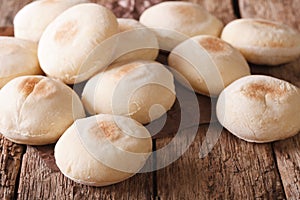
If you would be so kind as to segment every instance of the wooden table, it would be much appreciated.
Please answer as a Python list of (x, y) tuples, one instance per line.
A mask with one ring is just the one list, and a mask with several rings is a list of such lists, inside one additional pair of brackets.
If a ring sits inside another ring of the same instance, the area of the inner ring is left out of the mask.
[[(0, 136), (0, 199), (7, 199), (300, 199), (300, 134), (287, 140), (263, 144), (254, 144), (243, 141), (233, 136), (228, 131), (223, 130), (217, 143), (209, 154), (205, 158), (199, 159), (199, 149), (209, 124), (200, 121), (197, 135), (191, 146), (177, 161), (166, 167), (157, 171), (139, 174), (121, 183), (106, 187), (99, 188), (83, 186), (75, 183), (64, 177), (59, 171), (54, 163), (52, 152), (53, 146), (34, 147), (14, 144)], [(226, 23), (236, 18), (245, 17), (257, 17), (275, 20), (282, 22), (300, 30), (300, 0), (192, 0), (202, 5)], [(269, 74), (289, 81), (300, 87), (300, 59), (292, 63), (272, 68), (252, 66), (253, 73)], [(12, 26), (13, 17), (18, 10), (32, 0), (0, 0), (0, 26)], [(134, 12), (136, 18), (141, 11), (138, 6), (145, 1), (123, 0), (130, 7), (124, 8), (120, 5), (115, 10), (124, 10), (125, 16), (130, 12)], [(163, 147), (173, 138), (170, 134), (153, 140), (156, 149)], [(186, 128), (183, 132), (188, 136), (192, 128)], [(100, 4), (106, 0), (99, 0)]]

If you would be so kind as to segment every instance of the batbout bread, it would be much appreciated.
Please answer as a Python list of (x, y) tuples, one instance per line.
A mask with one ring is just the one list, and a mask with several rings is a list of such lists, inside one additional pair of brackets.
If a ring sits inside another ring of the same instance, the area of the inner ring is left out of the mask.
[(146, 26), (153, 29), (153, 30), (157, 35), (159, 43), (160, 48), (164, 50), (170, 51), (178, 44), (184, 40), (190, 37), (198, 35), (208, 35), (219, 36), (223, 27), (223, 23), (218, 19), (202, 7), (196, 3), (184, 2), (167, 1), (155, 5), (145, 10), (140, 17), (140, 22)]
[(0, 91), (0, 110), (1, 114), (0, 123), (0, 131), (5, 137), (14, 142), (22, 144), (39, 145), (54, 143), (73, 122), (76, 119), (85, 117), (84, 109), (80, 100), (76, 93), (70, 88), (61, 82), (53, 79), (41, 76), (22, 76), (14, 79), (7, 83)]
[(49, 25), (44, 32), (40, 40), (38, 48), (38, 56), (41, 67), (46, 74), (51, 77), (57, 78), (68, 84), (78, 83), (86, 80), (106, 66), (110, 63), (116, 41), (113, 39), (107, 39), (118, 32), (118, 26), (117, 19), (111, 11), (100, 5), (91, 3), (75, 5), (74, 6), (65, 11), (52, 22)]
[(119, 26), (119, 34), (118, 43), (116, 49), (116, 54), (117, 58), (113, 63), (120, 62), (127, 62), (137, 60), (155, 60), (158, 55), (159, 51), (159, 47), (157, 39), (155, 34), (151, 30), (140, 23), (133, 19), (119, 18), (117, 19)]
[(119, 182), (129, 178), (139, 171), (144, 165), (152, 150), (152, 143), (151, 136), (145, 127), (130, 118), (120, 116), (116, 116), (104, 114), (101, 114), (87, 118), (76, 120), (72, 126), (68, 128), (56, 144), (54, 152), (56, 163), (58, 167), (64, 175), (76, 182), (87, 185), (96, 186), (105, 186)]
[(285, 139), (295, 135), (300, 131), (300, 89), (288, 82), (272, 77), (260, 75), (253, 75), (244, 77), (234, 82), (226, 88), (221, 93), (217, 102), (217, 116), (221, 124), (233, 134), (242, 139), (251, 142), (255, 142), (259, 143), (268, 142)]
[(257, 64), (272, 65), (277, 65), (285, 63), (292, 61), (296, 59), (300, 56), (300, 33), (286, 25), (276, 22), (268, 20), (260, 19), (252, 19), (238, 19), (233, 21), (226, 25), (222, 33), (221, 38), (228, 42), (241, 51), (241, 52), (249, 62)]
[(45, 29), (49, 24), (51, 22), (60, 14), (67, 9), (77, 4), (90, 2), (86, 0), (40, 0), (38, 1), (34, 1), (28, 4), (20, 10), (16, 15), (14, 19), (14, 31), (15, 37), (28, 40), (31, 40), (35, 42), (38, 42), (42, 34)]
[(198, 93), (210, 96), (216, 96), (228, 85), (232, 82), (244, 76), (250, 75), (250, 69), (245, 59), (240, 52), (224, 41), (214, 36), (200, 35), (201, 36), (196, 36), (181, 43), (173, 49), (168, 58), (168, 63), (175, 71), (175, 75), (181, 84), (187, 86), (186, 82), (180, 77), (184, 77), (188, 81), (191, 86), (187, 88), (193, 89)]
[(14, 78), (19, 76), (26, 75), (37, 75), (43, 73), (40, 68), (37, 56), (37, 44), (31, 41), (28, 41), (11, 37), (0, 36), (0, 89), (8, 82)]
[(175, 101), (175, 87), (172, 73), (167, 70), (162, 64), (154, 61), (144, 61), (143, 60), (126, 63), (119, 63), (112, 65), (106, 70), (98, 74), (90, 79), (85, 86), (82, 95), (82, 102), (87, 111), (91, 114), (96, 114), (101, 113), (128, 116), (143, 124), (150, 122), (158, 118), (171, 108)]

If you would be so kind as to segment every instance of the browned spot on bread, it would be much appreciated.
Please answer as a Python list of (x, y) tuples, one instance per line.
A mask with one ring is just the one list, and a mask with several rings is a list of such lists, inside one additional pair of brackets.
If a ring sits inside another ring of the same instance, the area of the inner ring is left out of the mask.
[(119, 31), (120, 33), (123, 32), (135, 29), (134, 27), (128, 24), (122, 23), (124, 24), (119, 24)]
[(19, 85), (18, 88), (20, 92), (24, 94), (24, 96), (28, 96), (34, 89), (36, 85), (40, 82), (41, 78), (35, 77), (27, 77), (29, 78), (25, 78)]
[(275, 37), (271, 38), (267, 38), (264, 40), (258, 40), (254, 43), (253, 44), (254, 46), (270, 48), (281, 48), (292, 47), (293, 45), (293, 43), (289, 43), (283, 39), (278, 37), (273, 36)]
[[(171, 15), (175, 17), (175, 18), (179, 20), (180, 25), (190, 25), (205, 22), (209, 17), (209, 16), (206, 10), (201, 6), (197, 4), (189, 2), (179, 1), (169, 8), (168, 11), (169, 13), (171, 10)], [(180, 27), (179, 30), (176, 30), (181, 32)]]
[(248, 85), (243, 89), (243, 93), (247, 96), (254, 99), (261, 99), (265, 97), (266, 95), (270, 95), (272, 97), (276, 97), (284, 95), (287, 91), (286, 87), (280, 87), (280, 85), (272, 85), (264, 82), (261, 82), (257, 83), (253, 83)]
[(57, 30), (55, 34), (54, 39), (55, 41), (61, 44), (64, 44), (70, 41), (74, 38), (78, 31), (77, 25), (76, 21), (68, 21), (64, 23), (60, 25), (60, 26)]
[(45, 98), (45, 97), (49, 97), (55, 94), (57, 90), (56, 86), (50, 81), (44, 80), (43, 80), (39, 82), (34, 89), (34, 91), (33, 91), (36, 96), (41, 96)]
[(111, 141), (117, 140), (120, 136), (120, 133), (121, 131), (115, 123), (111, 121), (100, 121), (102, 122), (98, 122), (98, 126), (102, 131), (105, 137), (109, 139)]
[(175, 11), (179, 13), (179, 14), (186, 15), (190, 15), (191, 14), (191, 10), (190, 7), (183, 5), (179, 5), (181, 6), (177, 6), (175, 7)]
[(275, 41), (268, 41), (270, 42), (266, 45), (269, 47), (277, 48), (281, 48), (286, 46), (283, 41), (279, 40)]
[(127, 64), (117, 67), (119, 68), (116, 72), (115, 76), (118, 80), (119, 79), (125, 75), (132, 70), (136, 68), (142, 64), (138, 62), (133, 62), (128, 64)]
[(222, 52), (226, 50), (227, 44), (221, 40), (217, 38), (204, 38), (199, 41), (199, 43), (202, 47), (211, 52), (215, 52), (214, 53), (218, 52)]

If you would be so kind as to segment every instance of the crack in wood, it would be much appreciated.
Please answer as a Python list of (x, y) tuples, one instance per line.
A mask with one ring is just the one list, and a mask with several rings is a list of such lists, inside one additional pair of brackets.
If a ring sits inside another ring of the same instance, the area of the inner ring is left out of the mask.
[(239, 5), (239, 0), (232, 0), (231, 3), (232, 1), (233, 11), (234, 9), (234, 14), (236, 17), (237, 18), (241, 18), (241, 15)]

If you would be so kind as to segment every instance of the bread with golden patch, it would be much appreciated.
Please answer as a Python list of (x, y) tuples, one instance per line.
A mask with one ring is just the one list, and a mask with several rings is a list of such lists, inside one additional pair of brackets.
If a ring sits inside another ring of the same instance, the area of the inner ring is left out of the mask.
[(144, 165), (152, 150), (152, 143), (151, 136), (147, 129), (132, 119), (126, 117), (104, 114), (100, 114), (88, 118), (76, 120), (66, 131), (59, 140), (56, 145), (54, 151), (55, 160), (58, 167), (64, 175), (76, 182), (87, 185), (96, 186), (104, 186), (116, 183), (127, 179), (137, 173)]
[(159, 47), (157, 39), (155, 34), (148, 28), (143, 25), (139, 22), (133, 19), (122, 18), (118, 18), (119, 30), (118, 37), (118, 41), (115, 53), (116, 59), (112, 62), (127, 62), (137, 60), (155, 60), (158, 55), (159, 51)]
[(251, 142), (255, 142), (259, 143), (268, 142), (285, 139), (296, 135), (300, 130), (300, 89), (290, 83), (283, 80), (268, 76), (258, 75), (251, 75), (239, 79), (231, 84), (221, 93), (217, 102), (217, 117), (221, 124), (233, 134), (242, 139)]
[(265, 65), (277, 65), (290, 62), (300, 57), (300, 33), (287, 25), (272, 21), (263, 19), (257, 19), (248, 18), (244, 19), (238, 19), (231, 22), (225, 26), (222, 33), (221, 38), (229, 43), (241, 51), (241, 52), (249, 62), (256, 64)]
[(160, 63), (153, 61), (138, 60), (133, 62), (123, 63), (117, 63), (111, 66), (106, 70), (96, 75), (89, 80), (85, 86), (82, 95), (82, 102), (87, 111), (91, 114), (97, 114), (101, 113), (128, 116), (143, 124), (150, 122), (160, 117), (171, 108), (175, 101), (175, 89), (173, 75)]
[(219, 36), (223, 27), (223, 23), (218, 19), (212, 15), (200, 5), (195, 3), (178, 1), (167, 1), (155, 5), (145, 10), (140, 17), (140, 22), (146, 26), (152, 29), (156, 33), (159, 42), (160, 48), (167, 51), (171, 51), (175, 46), (184, 40), (190, 37), (198, 35), (208, 35)]
[(59, 15), (64, 11), (69, 8), (75, 5), (82, 3), (88, 3), (88, 0), (40, 0), (38, 1), (34, 1), (30, 3), (25, 6), (20, 10), (19, 10), (14, 19), (14, 33), (15, 37), (19, 38), (33, 41), (38, 42), (43, 32), (50, 23)]
[(118, 32), (118, 24), (115, 15), (108, 9), (98, 4), (91, 3), (87, 3), (74, 6), (65, 11), (52, 22), (49, 25), (44, 32), (40, 40), (38, 47), (38, 56), (41, 67), (46, 74), (51, 77), (57, 78), (68, 84), (78, 83), (88, 79), (103, 68), (107, 67), (111, 62), (112, 55), (117, 41), (111, 37)]
[(85, 117), (84, 109), (80, 100), (76, 93), (69, 87), (57, 80), (42, 76), (22, 76), (14, 79), (7, 83), (0, 91), (0, 110), (1, 114), (0, 123), (0, 131), (5, 137), (14, 142), (22, 144), (37, 145), (43, 145), (56, 142), (66, 129), (72, 124), (75, 119)]
[[(250, 75), (250, 69), (245, 59), (239, 51), (226, 42), (214, 36), (200, 35), (201, 36), (196, 36), (181, 43), (172, 50), (168, 58), (168, 64), (175, 70), (174, 73), (176, 77), (183, 85), (187, 86), (186, 82), (188, 82), (193, 89), (198, 93), (210, 96), (218, 96), (223, 89), (232, 82), (244, 76)], [(183, 80), (184, 77), (186, 81)]]

